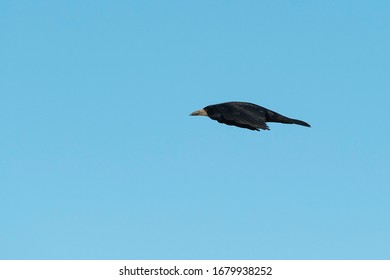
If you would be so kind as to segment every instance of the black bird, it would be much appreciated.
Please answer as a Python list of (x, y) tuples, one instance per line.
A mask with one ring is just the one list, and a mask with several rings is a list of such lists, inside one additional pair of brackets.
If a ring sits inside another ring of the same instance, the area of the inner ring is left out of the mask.
[(260, 129), (269, 130), (269, 128), (266, 122), (275, 122), (289, 124), (296, 124), (308, 127), (311, 125), (303, 121), (286, 117), (268, 109), (251, 103), (243, 102), (228, 102), (208, 106), (190, 114), (190, 116), (207, 116), (214, 120), (225, 124), (259, 131)]

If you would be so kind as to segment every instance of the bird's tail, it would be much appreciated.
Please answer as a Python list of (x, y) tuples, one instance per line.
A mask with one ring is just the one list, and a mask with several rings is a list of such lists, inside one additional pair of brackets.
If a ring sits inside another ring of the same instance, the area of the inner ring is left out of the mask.
[(310, 124), (307, 123), (303, 121), (295, 119), (288, 119), (292, 122), (291, 123), (304, 126), (309, 127), (311, 127)]
[(304, 126), (309, 127), (311, 126), (307, 123), (303, 121), (286, 117), (284, 116), (273, 112), (273, 113), (270, 117), (268, 121), (273, 122), (278, 122), (288, 124), (295, 124)]

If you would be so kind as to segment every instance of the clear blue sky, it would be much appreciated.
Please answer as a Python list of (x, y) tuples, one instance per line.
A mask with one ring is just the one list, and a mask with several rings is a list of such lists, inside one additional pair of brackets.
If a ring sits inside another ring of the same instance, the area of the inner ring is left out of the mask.
[[(0, 259), (390, 259), (390, 51), (390, 1), (66, 1), (6, 1), (0, 1), (0, 222)], [(207, 105), (233, 100), (254, 102), (283, 114), (309, 122), (313, 128), (270, 123), (270, 131), (257, 132), (223, 125), (204, 117), (189, 117), (190, 113)]]

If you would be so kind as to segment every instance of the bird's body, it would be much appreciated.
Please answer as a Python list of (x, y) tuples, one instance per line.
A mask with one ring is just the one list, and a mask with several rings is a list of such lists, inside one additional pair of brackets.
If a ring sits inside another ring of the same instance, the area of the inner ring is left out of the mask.
[(242, 102), (228, 102), (207, 106), (200, 110), (193, 112), (190, 116), (207, 116), (214, 120), (222, 123), (252, 130), (270, 130), (266, 122), (275, 122), (289, 124), (296, 124), (309, 127), (311, 126), (307, 123), (299, 120), (286, 117), (268, 109), (252, 103)]

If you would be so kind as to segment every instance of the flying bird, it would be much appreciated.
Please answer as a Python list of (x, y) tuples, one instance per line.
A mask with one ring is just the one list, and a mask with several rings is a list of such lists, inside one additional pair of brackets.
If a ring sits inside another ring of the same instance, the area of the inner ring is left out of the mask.
[(287, 124), (296, 124), (308, 127), (311, 125), (303, 121), (286, 117), (268, 109), (252, 103), (242, 102), (227, 102), (208, 106), (207, 106), (190, 114), (190, 116), (207, 116), (212, 119), (225, 124), (258, 131), (261, 129), (264, 130), (270, 130), (266, 122), (275, 122)]

